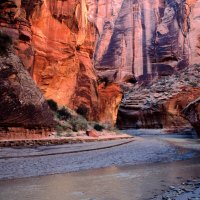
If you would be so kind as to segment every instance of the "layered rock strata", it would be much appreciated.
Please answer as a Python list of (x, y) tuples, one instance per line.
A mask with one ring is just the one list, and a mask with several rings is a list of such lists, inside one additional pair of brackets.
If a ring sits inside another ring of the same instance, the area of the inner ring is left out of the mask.
[(13, 53), (9, 50), (7, 54), (0, 56), (0, 107), (0, 138), (6, 138), (15, 137), (19, 138), (18, 136), (22, 137), (28, 135), (35, 135), (39, 137), (50, 134), (51, 130), (54, 126), (53, 115), (49, 109), (47, 104), (42, 94), (38, 88), (35, 84), (30, 75), (21, 62), (20, 58)]
[(179, 72), (169, 77), (163, 77), (162, 79), (156, 80), (151, 83), (147, 85), (136, 85), (132, 90), (125, 94), (124, 98), (121, 104), (118, 115), (118, 126), (121, 128), (168, 128), (179, 129), (190, 125), (182, 116), (182, 111), (188, 104), (196, 99), (200, 94), (200, 69), (199, 65), (194, 65)]

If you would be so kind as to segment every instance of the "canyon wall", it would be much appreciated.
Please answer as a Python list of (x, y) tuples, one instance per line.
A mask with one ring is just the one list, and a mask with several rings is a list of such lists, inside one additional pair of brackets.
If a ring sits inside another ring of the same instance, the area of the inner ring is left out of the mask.
[(44, 94), (46, 98), (55, 100), (60, 106), (67, 106), (74, 109), (81, 105), (86, 105), (89, 111), (88, 118), (95, 118), (98, 105), (96, 78), (92, 65), (92, 60), (95, 38), (95, 30), (92, 24), (88, 22), (87, 15), (87, 9), (85, 0), (78, 1), (74, 0), (70, 1), (60, 1), (58, 0), (54, 1), (46, 0), (41, 3), (37, 4), (29, 17), (30, 22), (33, 35), (33, 39), (32, 40), (35, 52), (35, 58), (32, 72), (34, 79)]
[(122, 92), (119, 85), (125, 90), (124, 99), (120, 108), (120, 113), (132, 113), (129, 105), (133, 105), (139, 94), (140, 86), (132, 87), (137, 80), (154, 80), (155, 77), (162, 78), (173, 75), (184, 69), (200, 61), (199, 57), (200, 53), (200, 25), (199, 18), (200, 0), (95, 0), (7, 0), (2, 0), (0, 3), (0, 31), (12, 37), (15, 53), (20, 59), (23, 65), (32, 77), (44, 95), (46, 99), (52, 99), (57, 102), (59, 106), (67, 106), (75, 110), (80, 106), (84, 105), (88, 108), (87, 119), (106, 122), (114, 124), (116, 120), (119, 106), (122, 96)]
[[(117, 115), (117, 109), (121, 100), (122, 96), (120, 88), (114, 85), (109, 88), (98, 86), (97, 77), (93, 67), (93, 57), (97, 38), (95, 25), (90, 17), (92, 16), (92, 6), (93, 2), (89, 2), (85, 0), (62, 1), (58, 0), (5, 0), (0, 3), (0, 31), (8, 35), (12, 38), (16, 55), (18, 55), (23, 65), (29, 72), (44, 95), (46, 99), (53, 99), (60, 106), (67, 106), (75, 110), (80, 106), (84, 105), (88, 108), (87, 118), (91, 120), (102, 121), (106, 121), (114, 125)], [(112, 87), (117, 89), (114, 95), (108, 94)], [(111, 98), (105, 101), (107, 94)], [(109, 111), (105, 111), (107, 107), (109, 107)]]
[[(93, 5), (92, 3), (85, 0), (59, 1), (44, 0), (42, 3), (37, 3), (34, 8), (29, 17), (33, 37), (32, 41), (35, 53), (33, 68), (32, 72), (34, 79), (44, 94), (46, 98), (55, 100), (60, 106), (66, 106), (76, 110), (79, 106), (83, 105), (88, 108), (87, 118), (90, 120), (105, 121), (112, 124), (116, 122), (117, 113), (115, 107), (118, 107), (121, 100), (121, 91), (116, 90), (117, 96), (120, 100), (119, 102), (112, 97), (103, 103), (101, 103), (107, 90), (105, 88), (101, 94), (102, 90), (98, 87), (96, 74), (93, 67), (93, 58), (97, 37), (95, 25), (92, 18), (92, 14), (94, 14)], [(109, 112), (106, 112), (106, 108), (110, 107), (111, 102), (113, 105), (114, 109)], [(115, 115), (114, 118), (110, 116)]]
[(31, 25), (25, 17), (25, 13), (21, 9), (21, 1), (1, 1), (0, 4), (0, 95), (0, 139), (5, 138), (17, 138), (24, 137), (28, 138), (31, 134), (31, 137), (36, 137), (49, 136), (54, 128), (55, 122), (54, 124), (53, 115), (50, 110), (43, 95), (35, 83), (30, 75), (33, 66), (34, 54), (32, 43)]
[(101, 77), (107, 76), (112, 81), (122, 82), (131, 81), (135, 77), (138, 79), (150, 79), (155, 76), (160, 75), (171, 75), (175, 70), (184, 68), (191, 64), (199, 63), (199, 37), (200, 29), (198, 25), (200, 23), (199, 18), (200, 0), (186, 0), (182, 1), (176, 0), (123, 0), (103, 1), (104, 0), (96, 2), (97, 12), (96, 17), (94, 21), (98, 31), (99, 36), (94, 57), (95, 59), (95, 67)]

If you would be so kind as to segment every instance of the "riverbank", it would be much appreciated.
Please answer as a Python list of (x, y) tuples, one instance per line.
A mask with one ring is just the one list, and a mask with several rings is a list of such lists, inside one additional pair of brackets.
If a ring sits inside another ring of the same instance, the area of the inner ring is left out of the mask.
[(81, 134), (80, 136), (76, 135), (74, 135), (66, 137), (59, 137), (55, 135), (49, 137), (34, 139), (14, 139), (0, 140), (0, 147), (26, 147), (41, 146), (56, 145), (69, 144), (73, 144), (89, 142), (93, 142), (110, 141), (114, 140), (131, 139), (134, 137), (126, 134), (122, 134), (113, 132), (109, 132), (106, 134), (105, 132), (101, 133), (96, 132), (95, 135), (91, 135)]
[[(150, 200), (157, 195), (161, 194), (171, 186), (177, 185), (200, 175), (200, 161), (199, 157), (194, 159), (185, 161), (178, 161), (166, 163), (157, 163), (120, 167), (115, 166), (98, 169), (80, 171), (76, 172), (41, 176), (18, 179), (0, 180), (0, 199), (13, 200), (39, 200), (37, 199), (46, 200), (88, 200)], [(17, 172), (22, 171), (21, 165), (17, 165), (18, 167)], [(35, 168), (37, 165), (37, 161), (32, 167)], [(184, 199), (177, 199), (180, 200), (186, 200)], [(7, 171), (4, 172), (6, 175)], [(50, 167), (52, 167), (50, 162)]]
[(45, 146), (14, 147), (14, 148), (1, 147), (0, 155), (1, 159), (0, 166), (0, 179), (7, 179), (29, 177), (61, 173), (73, 172), (110, 167), (117, 167), (130, 165), (130, 166), (153, 163), (172, 162), (178, 160), (184, 160), (199, 156), (198, 152), (188, 149), (180, 148), (165, 140), (162, 135), (155, 135), (157, 136), (143, 137), (134, 137), (133, 139), (105, 141), (91, 142), (86, 142), (74, 144), (69, 144)]
[[(156, 196), (150, 200), (172, 200), (170, 199), (177, 200), (200, 200), (200, 177), (196, 177), (198, 178), (191, 180), (187, 180), (178, 185), (174, 186), (170, 186), (167, 191), (166, 190), (163, 194)], [(182, 179), (182, 177), (178, 177), (178, 179)]]

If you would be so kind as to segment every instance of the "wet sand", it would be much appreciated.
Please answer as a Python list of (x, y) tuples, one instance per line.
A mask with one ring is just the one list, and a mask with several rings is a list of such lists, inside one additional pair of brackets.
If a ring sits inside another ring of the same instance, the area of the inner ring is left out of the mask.
[[(71, 146), (67, 145), (63, 145), (47, 147), (14, 149), (8, 147), (1, 153), (0, 166), (0, 199), (5, 200), (61, 200), (140, 200), (151, 199), (156, 195), (162, 194), (169, 186), (179, 184), (185, 180), (195, 178), (200, 175), (200, 164), (198, 140), (177, 135), (166, 136), (160, 131), (150, 130), (147, 135), (140, 131), (134, 141), (123, 145), (113, 147), (108, 149), (102, 149), (85, 152), (48, 155), (49, 152), (60, 152), (68, 150), (81, 149), (88, 147), (102, 147), (108, 145), (110, 142), (101, 142)], [(14, 156), (11, 158), (3, 158), (7, 153)], [(28, 157), (16, 157), (20, 155), (31, 155)], [(32, 157), (30, 156), (35, 153), (39, 155)], [(45, 156), (40, 156), (40, 154), (48, 154)], [(112, 145), (116, 142), (112, 140)], [(188, 139), (190, 143), (188, 147)]]
[[(110, 144), (112, 142), (97, 142), (92, 144), (97, 150), (86, 151), (73, 153), (58, 153), (64, 151), (69, 151), (74, 152), (78, 149), (82, 149), (90, 146), (90, 144), (88, 143), (76, 145), (62, 145), (37, 148), (21, 148), (17, 149), (7, 148), (2, 150), (0, 162), (0, 179), (8, 179), (38, 176), (51, 174), (72, 172), (91, 169), (95, 169), (116, 166), (134, 165), (154, 163), (157, 162), (170, 162), (178, 160), (182, 160), (192, 158), (198, 155), (196, 151), (184, 149), (175, 146), (157, 136), (155, 137), (142, 138), (142, 137), (135, 138), (135, 141), (122, 145), (111, 148), (99, 149), (97, 148)], [(31, 156), (36, 154), (39, 156)], [(44, 157), (39, 155), (44, 154)], [(113, 141), (112, 145), (114, 145)]]

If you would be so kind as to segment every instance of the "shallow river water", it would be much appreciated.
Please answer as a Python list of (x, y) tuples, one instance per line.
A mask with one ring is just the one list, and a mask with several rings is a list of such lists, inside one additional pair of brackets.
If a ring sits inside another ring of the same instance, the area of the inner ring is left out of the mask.
[[(169, 186), (200, 176), (200, 161), (198, 147), (193, 150), (192, 146), (199, 147), (199, 141), (188, 137), (184, 137), (177, 135), (165, 136), (160, 132), (149, 131), (149, 133), (140, 131), (137, 135), (141, 136), (133, 142), (123, 145), (107, 149), (96, 150), (91, 152), (82, 152), (74, 154), (48, 155), (25, 158), (21, 157), (17, 158), (18, 155), (23, 154), (32, 155), (39, 152), (45, 153), (63, 151), (68, 148), (83, 148), (77, 145), (72, 147), (66, 146), (46, 147), (42, 147), (35, 149), (2, 149), (0, 157), (0, 190), (0, 199), (3, 200), (140, 200), (151, 199), (154, 195), (162, 193), (162, 190), (166, 190)], [(13, 154), (12, 158), (4, 158), (6, 153)], [(108, 144), (107, 143), (94, 144), (96, 147)], [(187, 149), (183, 148), (186, 144), (190, 144)], [(83, 144), (86, 148), (88, 144)]]

